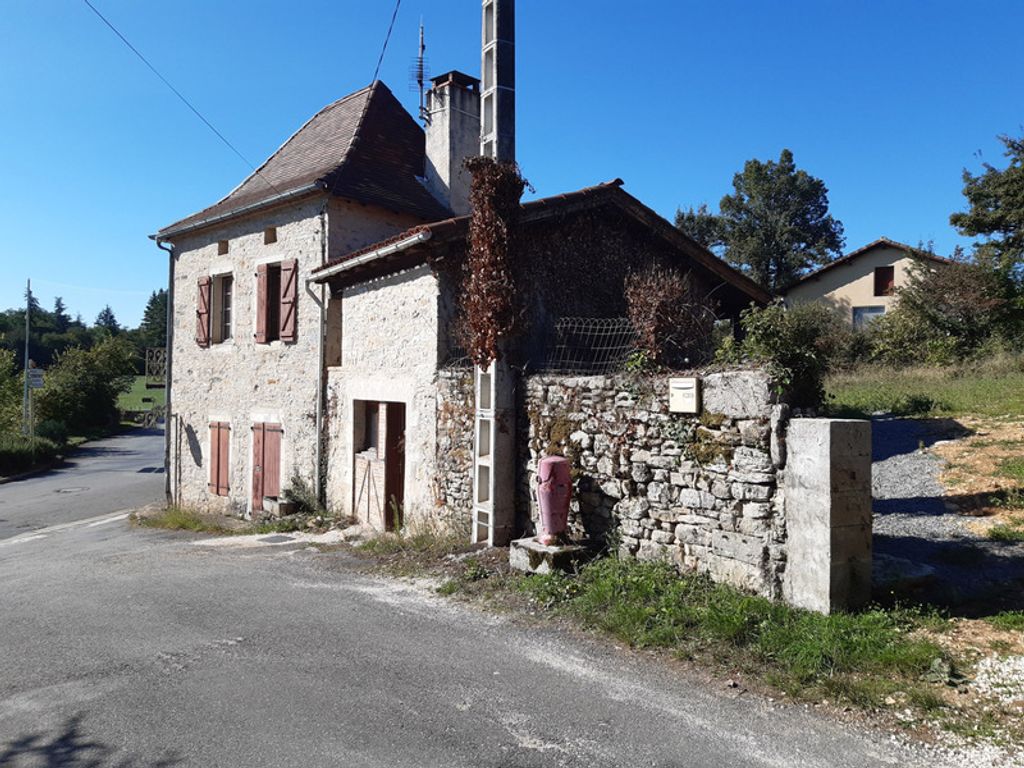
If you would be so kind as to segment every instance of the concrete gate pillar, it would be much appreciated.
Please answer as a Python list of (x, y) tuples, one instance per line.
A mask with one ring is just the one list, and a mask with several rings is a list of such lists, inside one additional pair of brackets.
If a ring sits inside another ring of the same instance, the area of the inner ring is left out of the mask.
[(872, 553), (871, 423), (862, 420), (820, 419), (794, 419), (789, 423), (787, 437), (787, 462), (784, 481), (788, 555), (782, 594), (789, 604), (824, 613), (854, 609), (870, 601)]

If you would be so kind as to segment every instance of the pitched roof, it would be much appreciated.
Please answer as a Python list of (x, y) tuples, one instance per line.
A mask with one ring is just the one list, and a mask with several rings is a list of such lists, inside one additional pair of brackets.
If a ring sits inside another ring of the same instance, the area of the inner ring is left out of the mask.
[[(727, 264), (621, 188), (624, 182), (620, 179), (570, 192), (529, 201), (521, 205), (520, 222), (524, 224), (549, 218), (557, 214), (609, 204), (613, 205), (681, 250), (694, 261), (755, 300), (767, 304), (771, 299), (770, 293), (748, 277)], [(313, 272), (314, 281), (325, 282), (340, 271), (346, 272), (346, 280), (361, 280), (409, 267), (426, 260), (424, 249), (417, 247), (429, 240), (434, 244), (454, 241), (467, 235), (470, 216), (464, 215), (417, 226), (387, 239), (331, 260)]]
[(323, 108), (307, 122), (252, 174), (219, 202), (160, 230), (155, 237), (163, 238), (202, 227), (287, 198), (315, 192), (327, 193), (435, 220), (451, 213), (433, 197), (417, 179), (424, 173), (424, 133), (383, 82), (376, 82)]
[(883, 236), (807, 274), (789, 286), (786, 291), (809, 280), (818, 278), (824, 273), (835, 267), (851, 262), (862, 255), (878, 248), (892, 248), (903, 251), (915, 258), (925, 259), (937, 263), (946, 264), (953, 263), (949, 259), (938, 256), (933, 253), (895, 241)]

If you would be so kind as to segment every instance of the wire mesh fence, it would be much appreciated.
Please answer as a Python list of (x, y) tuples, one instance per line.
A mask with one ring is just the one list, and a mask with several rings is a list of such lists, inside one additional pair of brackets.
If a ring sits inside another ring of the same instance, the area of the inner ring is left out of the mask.
[(602, 375), (622, 370), (629, 357), (637, 348), (637, 333), (627, 318), (560, 318), (555, 324), (553, 337), (546, 351), (542, 367), (545, 372), (582, 375)]

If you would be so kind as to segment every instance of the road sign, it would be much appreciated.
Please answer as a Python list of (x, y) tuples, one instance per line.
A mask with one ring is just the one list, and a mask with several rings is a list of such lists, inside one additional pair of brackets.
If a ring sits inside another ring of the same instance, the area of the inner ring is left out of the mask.
[(44, 387), (44, 373), (42, 369), (32, 368), (28, 368), (28, 383), (30, 388), (37, 389)]

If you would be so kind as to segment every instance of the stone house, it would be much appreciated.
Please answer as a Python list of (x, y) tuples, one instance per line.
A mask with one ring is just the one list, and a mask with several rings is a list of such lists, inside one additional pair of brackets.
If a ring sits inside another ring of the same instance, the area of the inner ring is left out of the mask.
[[(479, 152), (480, 83), (455, 71), (432, 80), (424, 130), (380, 81), (327, 106), (313, 117), (245, 181), (219, 202), (160, 230), (153, 238), (169, 253), (171, 300), (167, 437), (169, 499), (178, 504), (242, 515), (261, 514), (267, 497), (278, 497), (296, 477), (316, 490), (329, 509), (390, 529), (404, 519), (429, 518), (457, 526), (465, 513), (458, 490), (447, 485), (449, 455), (467, 447), (450, 445), (452, 413), (467, 413), (466, 394), (446, 368), (459, 354), (454, 330), (468, 223), (468, 180), (462, 160)], [(744, 306), (769, 301), (768, 293), (691, 240), (622, 189), (620, 180), (523, 204), (521, 218), (524, 262), (530, 269), (530, 326), (513, 351), (524, 366), (540, 360), (554, 324), (562, 317), (609, 318), (624, 316), (623, 283), (630, 271), (654, 261), (686, 270), (702, 295), (710, 296), (722, 318), (735, 318)]]
[(856, 328), (862, 328), (873, 319), (892, 309), (897, 299), (897, 290), (908, 283), (913, 268), (922, 264), (939, 266), (949, 264), (948, 260), (931, 253), (882, 237), (850, 253), (803, 277), (785, 292), (786, 303), (795, 304), (816, 301), (834, 309)]

